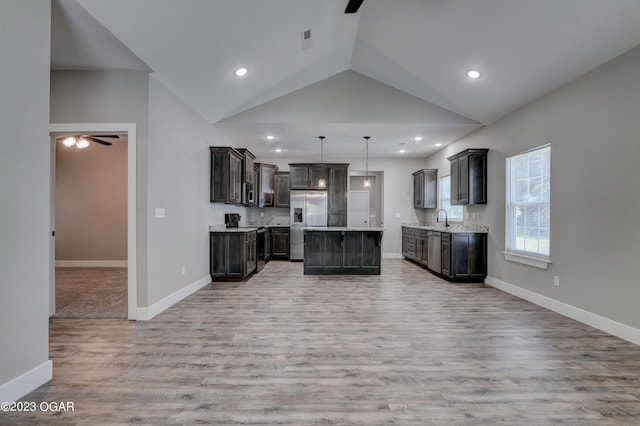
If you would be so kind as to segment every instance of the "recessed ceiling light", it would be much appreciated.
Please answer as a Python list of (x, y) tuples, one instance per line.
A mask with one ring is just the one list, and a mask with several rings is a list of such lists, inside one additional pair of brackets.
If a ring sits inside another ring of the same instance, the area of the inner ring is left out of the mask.
[(234, 73), (235, 76), (239, 77), (243, 76), (247, 74), (248, 70), (247, 68), (242, 67), (237, 69), (236, 69)]
[(481, 77), (481, 73), (477, 70), (473, 70), (473, 69), (466, 72), (467, 76), (472, 79), (477, 79)]
[(281, 148), (277, 148), (273, 150), (276, 152), (279, 153), (283, 151)]
[(442, 146), (442, 143), (435, 143), (435, 146), (438, 147)]
[(401, 154), (406, 152), (406, 150), (405, 149), (401, 149), (397, 152), (401, 153)]
[(413, 140), (418, 141), (420, 141), (424, 138), (421, 136), (417, 136), (413, 138), (415, 139)]
[(274, 136), (269, 134), (270, 135), (266, 135), (265, 138), (269, 140), (273, 140), (275, 138)]

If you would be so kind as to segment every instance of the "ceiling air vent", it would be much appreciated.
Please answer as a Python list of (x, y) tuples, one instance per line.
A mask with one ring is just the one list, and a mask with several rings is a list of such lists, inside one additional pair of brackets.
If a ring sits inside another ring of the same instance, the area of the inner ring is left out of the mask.
[(311, 48), (313, 45), (313, 41), (311, 33), (311, 29), (310, 29), (303, 31), (301, 34), (302, 44), (302, 48), (305, 49)]

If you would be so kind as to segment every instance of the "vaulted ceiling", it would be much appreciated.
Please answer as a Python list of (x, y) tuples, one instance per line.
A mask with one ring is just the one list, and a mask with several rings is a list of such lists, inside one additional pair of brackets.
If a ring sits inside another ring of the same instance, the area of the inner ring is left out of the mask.
[[(237, 146), (246, 146), (257, 155), (272, 155), (276, 146), (295, 156), (317, 155), (316, 135), (322, 134), (339, 145), (344, 156), (361, 156), (363, 135), (371, 136), (371, 156), (396, 156), (400, 147), (406, 148), (406, 155), (425, 156), (437, 149), (436, 142), (444, 145), (498, 119), (640, 44), (640, 0), (365, 0), (357, 14), (343, 14), (347, 0), (53, 0), (52, 69), (128, 69), (147, 70), (197, 112), (230, 136)], [(232, 72), (241, 65), (249, 69), (245, 78), (235, 77)], [(303, 49), (302, 32), (310, 30), (311, 46)], [(470, 68), (481, 71), (481, 77), (473, 81), (465, 75)], [(276, 136), (271, 142), (264, 138), (267, 133)], [(424, 137), (419, 143), (412, 138), (419, 135)]]

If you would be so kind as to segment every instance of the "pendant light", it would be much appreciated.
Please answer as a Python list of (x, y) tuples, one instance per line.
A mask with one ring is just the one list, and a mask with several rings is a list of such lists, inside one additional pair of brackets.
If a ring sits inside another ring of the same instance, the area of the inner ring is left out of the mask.
[[(323, 145), (325, 137), (326, 136), (318, 136), (319, 140), (320, 138), (321, 148), (321, 163), (324, 163), (323, 158)], [(317, 186), (320, 188), (326, 188), (326, 180), (323, 178), (319, 178)]]
[(371, 182), (368, 175), (368, 166), (369, 146), (369, 142), (370, 136), (365, 136), (364, 138), (366, 141), (366, 154), (365, 165), (366, 169), (365, 174), (365, 179), (363, 185), (364, 188), (370, 188), (371, 186)]

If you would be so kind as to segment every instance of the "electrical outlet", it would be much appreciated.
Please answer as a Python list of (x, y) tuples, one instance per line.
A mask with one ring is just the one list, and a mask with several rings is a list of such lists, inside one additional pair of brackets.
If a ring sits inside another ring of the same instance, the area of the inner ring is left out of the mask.
[(184, 276), (185, 276), (186, 272), (186, 268), (187, 267), (183, 266), (181, 268), (181, 275)]
[(155, 211), (155, 218), (157, 218), (161, 219), (165, 218), (165, 209), (163, 208), (156, 208)]
[(559, 276), (555, 275), (554, 277), (554, 281), (553, 282), (554, 286), (558, 286), (560, 285), (559, 282)]
[(401, 214), (399, 213), (395, 213), (395, 217), (398, 218), (402, 217), (401, 216)]
[(472, 219), (475, 219), (476, 218), (476, 214), (474, 211), (472, 214)]
[(264, 212), (260, 212), (260, 217), (263, 218), (264, 216)]

